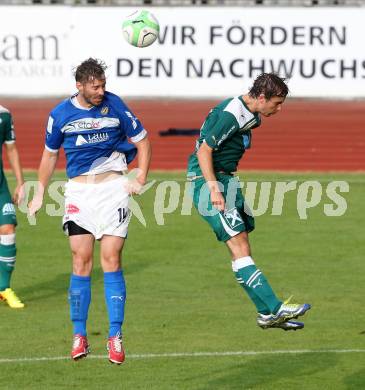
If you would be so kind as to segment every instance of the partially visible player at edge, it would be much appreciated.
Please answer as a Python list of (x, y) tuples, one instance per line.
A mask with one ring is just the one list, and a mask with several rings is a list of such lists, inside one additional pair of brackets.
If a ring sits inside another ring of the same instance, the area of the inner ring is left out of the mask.
[(245, 211), (245, 201), (238, 180), (233, 174), (237, 169), (238, 163), (242, 156), (251, 144), (251, 130), (261, 125), (260, 116), (269, 117), (280, 111), (288, 93), (288, 89), (285, 80), (272, 73), (265, 73), (256, 78), (252, 87), (247, 94), (225, 100), (212, 109), (202, 126), (195, 152), (190, 156), (188, 166), (188, 178), (192, 181), (193, 191), (193, 201), (195, 206), (214, 231), (218, 240), (225, 242), (231, 255), (233, 271), (236, 279), (246, 292), (256, 307), (258, 312), (257, 323), (262, 329), (273, 328), (280, 328), (286, 330), (294, 330), (303, 328), (305, 324), (291, 320), (303, 315), (310, 308), (310, 304), (289, 304), (278, 299), (264, 275), (256, 266), (251, 254), (248, 233), (254, 229), (254, 218)]
[[(73, 344), (71, 356), (74, 360), (86, 357), (89, 352), (86, 328), (86, 324), (91, 296), (91, 275), (95, 240), (100, 240), (100, 260), (104, 275), (105, 297), (109, 319), (109, 335), (107, 346), (110, 362), (120, 364), (125, 360), (121, 329), (124, 317), (126, 290), (121, 261), (121, 253), (127, 233), (130, 216), (128, 205), (129, 195), (138, 193), (146, 182), (151, 156), (151, 149), (147, 133), (140, 122), (126, 105), (117, 95), (106, 91), (105, 64), (99, 60), (89, 58), (77, 67), (75, 74), (77, 93), (59, 104), (50, 112), (46, 134), (46, 142), (38, 173), (39, 189), (29, 207), (30, 215), (34, 214), (42, 205), (44, 192), (54, 171), (61, 146), (63, 146), (66, 157), (68, 181), (65, 190), (65, 215), (63, 219), (64, 229), (68, 235), (73, 259), (73, 272), (71, 276), (69, 291), (70, 314), (74, 329)], [(137, 178), (129, 181), (123, 174), (127, 171), (127, 165), (138, 154), (138, 171)]]
[(0, 105), (0, 145), (5, 144), (7, 154), (11, 167), (16, 178), (16, 185), (12, 198), (10, 194), (6, 178), (3, 171), (2, 156), (2, 146), (0, 152), (0, 300), (4, 301), (12, 308), (18, 309), (25, 306), (10, 287), (10, 280), (15, 267), (16, 257), (15, 229), (17, 224), (16, 214), (14, 204), (18, 205), (22, 199), (22, 186), (24, 182), (18, 151), (15, 142), (15, 133), (11, 113), (7, 109)]

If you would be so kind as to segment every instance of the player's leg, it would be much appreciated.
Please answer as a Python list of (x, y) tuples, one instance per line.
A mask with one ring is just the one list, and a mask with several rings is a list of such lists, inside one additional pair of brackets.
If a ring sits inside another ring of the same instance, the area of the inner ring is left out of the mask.
[[(232, 262), (232, 269), (235, 275), (237, 282), (241, 285), (248, 295), (251, 300), (255, 305), (258, 313), (257, 324), (264, 329), (269, 328), (280, 328), (284, 330), (295, 330), (304, 328), (304, 324), (300, 322), (290, 321), (285, 321), (278, 323), (268, 323), (268, 320), (271, 316), (272, 310), (276, 310), (277, 307), (281, 307), (282, 302), (277, 299), (268, 282), (260, 270), (258, 270), (251, 256), (249, 241), (247, 232), (242, 232), (227, 241), (226, 242), (231, 254)], [(263, 318), (267, 319), (263, 324)]]
[(122, 325), (124, 320), (124, 316), (126, 297), (126, 288), (125, 281), (121, 264), (121, 254), (124, 243), (124, 238), (110, 235), (104, 235), (101, 239), (100, 253), (101, 259), (101, 265), (104, 272), (104, 282), (105, 298), (109, 320), (109, 331), (108, 342), (109, 360), (113, 363), (120, 364), (124, 361), (125, 356), (122, 344)]
[(311, 306), (307, 304), (290, 304), (280, 301), (276, 296), (264, 274), (256, 266), (250, 254), (250, 247), (247, 232), (242, 232), (226, 241), (232, 257), (232, 268), (235, 274), (236, 279), (240, 283), (256, 306), (258, 311), (258, 316), (257, 321), (258, 325), (264, 329), (271, 327), (278, 327), (287, 330), (296, 330), (305, 326), (301, 323), (287, 321), (304, 314)]
[(254, 230), (254, 219), (245, 209), (245, 201), (237, 178), (223, 175), (216, 175), (223, 187), (223, 192), (226, 202), (226, 211), (209, 215), (202, 215), (201, 210), (214, 210), (210, 200), (209, 191), (204, 184), (204, 180), (198, 180), (194, 183), (193, 200), (195, 206), (214, 231), (218, 240), (226, 243), (232, 255), (232, 268), (238, 281), (248, 294), (259, 312), (258, 323), (262, 328), (273, 327), (279, 327), (286, 330), (304, 327), (302, 323), (298, 323), (298, 326), (291, 324), (276, 326), (276, 324), (282, 324), (288, 320), (304, 313), (311, 306), (307, 305), (290, 305), (284, 304), (276, 297), (267, 280), (259, 269), (258, 270), (251, 256), (250, 247), (247, 233)]
[(87, 332), (86, 325), (89, 307), (91, 300), (91, 274), (93, 263), (93, 250), (95, 241), (94, 236), (84, 229), (72, 222), (68, 222), (68, 227), (69, 241), (72, 254), (72, 261), (73, 271), (70, 280), (69, 293), (70, 315), (73, 326), (73, 345), (71, 355), (74, 360), (84, 357), (89, 353), (89, 346), (87, 340)]
[(282, 303), (276, 296), (267, 280), (261, 271), (256, 266), (251, 256), (249, 241), (247, 232), (242, 232), (226, 241), (228, 247), (232, 257), (232, 269), (239, 284), (241, 284), (255, 304), (259, 313), (268, 315), (277, 311)]
[[(0, 299), (5, 301), (11, 308), (23, 308), (24, 306), (13, 290), (10, 285), (11, 277), (15, 267), (16, 259), (15, 224), (4, 224), (0, 226)], [(0, 219), (5, 220), (7, 216), (2, 216)], [(3, 212), (4, 214), (4, 208), (2, 208)]]
[[(193, 186), (194, 190), (193, 197), (194, 204), (202, 216), (208, 223), (215, 233), (218, 240), (226, 243), (231, 252), (232, 258), (232, 267), (235, 273), (236, 279), (245, 290), (256, 307), (259, 313), (270, 314), (271, 310), (260, 297), (256, 294), (254, 290), (244, 283), (241, 275), (242, 271), (235, 270), (238, 264), (242, 267), (243, 259), (250, 258), (250, 247), (248, 239), (247, 231), (252, 231), (254, 228), (254, 218), (244, 214), (244, 200), (240, 188), (238, 180), (232, 176), (219, 175), (218, 177), (222, 186), (224, 196), (227, 202), (227, 211), (219, 213), (215, 212), (210, 200), (209, 191), (203, 179), (197, 180)], [(201, 213), (205, 210), (205, 215)]]
[(11, 308), (23, 308), (24, 304), (19, 299), (11, 288), (10, 284), (15, 265), (16, 257), (15, 228), (17, 224), (15, 208), (11, 198), (5, 178), (3, 178), (0, 190), (0, 269), (0, 299), (4, 300)]
[(97, 229), (98, 233), (97, 238), (100, 238), (100, 247), (101, 265), (104, 272), (104, 283), (105, 299), (109, 318), (108, 353), (110, 362), (120, 364), (124, 361), (125, 356), (122, 344), (122, 326), (124, 318), (124, 312), (126, 297), (126, 289), (123, 271), (121, 265), (121, 254), (127, 232), (131, 214), (129, 208), (129, 194), (126, 188), (127, 178), (121, 175), (113, 180), (98, 184), (97, 190), (100, 194), (99, 205), (98, 203), (99, 220)]

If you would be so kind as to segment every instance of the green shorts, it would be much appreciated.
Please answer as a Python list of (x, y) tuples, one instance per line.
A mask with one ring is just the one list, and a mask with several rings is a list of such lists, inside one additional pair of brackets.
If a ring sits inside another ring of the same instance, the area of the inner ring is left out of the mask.
[(216, 173), (217, 179), (220, 184), (222, 192), (226, 202), (226, 208), (225, 212), (220, 212), (211, 204), (210, 193), (204, 178), (195, 179), (191, 184), (191, 189), (194, 205), (200, 214), (209, 224), (214, 231), (218, 240), (225, 242), (243, 231), (250, 232), (254, 230), (255, 224), (253, 216), (249, 215), (249, 211), (245, 209), (245, 201), (240, 186), (238, 178), (234, 176)]
[(14, 205), (8, 188), (7, 185), (3, 184), (0, 188), (0, 225), (11, 224), (16, 226), (17, 224), (16, 213)]

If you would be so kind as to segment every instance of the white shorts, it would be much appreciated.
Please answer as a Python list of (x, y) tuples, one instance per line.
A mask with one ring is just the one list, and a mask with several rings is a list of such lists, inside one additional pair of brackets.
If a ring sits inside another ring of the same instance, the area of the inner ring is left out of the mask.
[(114, 180), (93, 184), (68, 181), (65, 186), (65, 214), (63, 218), (63, 224), (69, 221), (73, 221), (79, 226), (85, 229), (94, 235), (95, 239), (99, 239), (104, 235), (111, 235), (125, 238), (127, 236), (128, 226), (131, 217), (131, 213), (128, 206), (129, 199), (129, 195), (123, 185), (128, 181), (124, 175)]

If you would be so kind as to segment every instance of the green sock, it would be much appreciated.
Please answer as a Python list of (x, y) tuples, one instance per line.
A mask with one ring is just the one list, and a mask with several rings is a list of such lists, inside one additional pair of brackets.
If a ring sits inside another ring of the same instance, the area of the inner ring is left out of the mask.
[[(255, 294), (253, 290), (245, 285), (244, 282), (239, 282), (248, 295), (251, 300), (255, 305), (258, 313), (262, 314), (267, 315), (271, 313), (270, 310), (260, 298)], [(237, 273), (235, 273), (236, 277), (237, 278), (238, 278)]]
[(10, 287), (10, 283), (11, 275), (14, 269), (15, 263), (16, 248), (15, 243), (10, 245), (6, 245), (0, 244), (0, 291), (4, 291), (5, 289)]
[(259, 313), (264, 314), (276, 313), (282, 303), (276, 296), (267, 280), (260, 270), (255, 265), (251, 257), (247, 256), (236, 260), (232, 262), (232, 268), (235, 274), (237, 280), (245, 290), (255, 305)]

